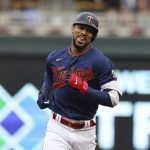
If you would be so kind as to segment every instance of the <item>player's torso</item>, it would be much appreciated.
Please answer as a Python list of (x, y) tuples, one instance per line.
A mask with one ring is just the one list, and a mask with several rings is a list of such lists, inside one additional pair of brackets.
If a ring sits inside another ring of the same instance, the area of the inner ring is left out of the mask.
[(72, 119), (89, 119), (93, 116), (97, 109), (98, 105), (93, 103), (92, 100), (90, 100), (77, 90), (69, 86), (65, 80), (68, 73), (75, 73), (80, 77), (88, 82), (89, 86), (95, 89), (100, 89), (100, 85), (98, 81), (97, 73), (95, 69), (95, 60), (93, 59), (96, 59), (92, 52), (92, 49), (90, 50), (86, 53), (77, 57), (73, 57), (69, 52), (67, 49), (56, 52), (53, 56), (49, 63), (48, 68), (52, 71), (53, 85), (54, 94), (53, 99), (51, 103), (51, 109), (56, 112), (66, 117), (72, 117)]
[[(55, 57), (51, 63), (50, 69), (52, 70), (53, 78), (53, 89), (57, 89), (65, 85), (66, 85), (65, 79), (67, 74), (75, 73), (76, 74), (81, 78), (89, 82), (96, 79), (96, 72), (95, 74), (93, 65), (94, 67), (93, 61), (90, 60), (93, 59), (89, 54), (82, 55), (78, 57), (74, 57), (66, 50), (63, 55), (63, 53), (58, 53)], [(91, 82), (93, 83), (90, 86), (94, 87), (96, 82)]]

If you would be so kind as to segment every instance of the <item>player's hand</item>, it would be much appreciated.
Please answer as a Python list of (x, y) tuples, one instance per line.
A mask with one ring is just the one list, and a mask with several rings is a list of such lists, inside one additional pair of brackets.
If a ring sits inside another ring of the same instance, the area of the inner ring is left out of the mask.
[(49, 105), (49, 100), (48, 91), (46, 89), (42, 89), (39, 91), (37, 103), (40, 108), (43, 109), (47, 108)]
[(85, 93), (87, 92), (88, 88), (88, 83), (84, 80), (83, 80), (75, 74), (73, 73), (72, 73), (69, 78), (68, 80), (68, 84), (73, 87), (79, 90), (80, 92)]

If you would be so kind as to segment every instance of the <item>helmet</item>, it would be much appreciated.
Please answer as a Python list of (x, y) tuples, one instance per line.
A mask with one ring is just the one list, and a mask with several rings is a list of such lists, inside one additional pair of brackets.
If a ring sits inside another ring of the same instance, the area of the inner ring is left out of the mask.
[(93, 13), (87, 12), (83, 12), (79, 14), (73, 23), (73, 25), (79, 24), (86, 25), (94, 29), (95, 33), (96, 36), (98, 32), (98, 27), (99, 23), (97, 18)]

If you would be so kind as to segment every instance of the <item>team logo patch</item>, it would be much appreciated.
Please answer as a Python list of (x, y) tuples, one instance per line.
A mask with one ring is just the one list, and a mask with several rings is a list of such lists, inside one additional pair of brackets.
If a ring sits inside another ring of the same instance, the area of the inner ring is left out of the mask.
[(90, 22), (90, 25), (93, 21), (93, 17), (91, 16), (87, 16), (87, 20), (89, 24)]

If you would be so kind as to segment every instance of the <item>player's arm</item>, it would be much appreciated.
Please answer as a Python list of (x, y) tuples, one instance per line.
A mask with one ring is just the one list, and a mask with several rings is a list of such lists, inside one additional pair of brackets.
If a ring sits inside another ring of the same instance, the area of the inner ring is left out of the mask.
[(43, 109), (47, 108), (49, 106), (49, 102), (50, 98), (52, 95), (52, 85), (51, 87), (52, 83), (52, 82), (47, 72), (47, 70), (44, 75), (44, 78), (42, 86), (38, 94), (38, 98), (37, 103), (40, 108)]
[(84, 96), (87, 96), (87, 98), (93, 100), (91, 101), (95, 101), (95, 103), (106, 106), (113, 107), (118, 104), (119, 100), (119, 95), (121, 95), (121, 91), (120, 93), (118, 86), (117, 85), (117, 80), (113, 80), (101, 86), (101, 89), (103, 90), (97, 90), (90, 87), (88, 87), (88, 83), (84, 80), (83, 80), (75, 74), (72, 74), (69, 79), (68, 82), (69, 85), (77, 89), (82, 93), (84, 93)]
[(116, 106), (119, 102), (119, 99), (122, 94), (118, 87), (117, 82), (116, 80), (113, 80), (101, 86), (101, 90), (96, 90), (92, 88), (89, 87), (86, 94), (87, 96), (98, 103), (98, 104), (106, 106), (112, 107)]
[(50, 64), (52, 56), (55, 52), (55, 51), (53, 52), (47, 57), (46, 62), (46, 70), (44, 76), (43, 83), (38, 95), (38, 98), (37, 103), (41, 109), (44, 109), (48, 107), (49, 105), (50, 99), (52, 98), (53, 92), (52, 87), (53, 81), (51, 69)]
[(87, 93), (86, 95), (91, 98), (99, 104), (106, 106), (112, 107), (116, 106), (119, 102), (119, 99), (122, 94), (119, 88), (118, 87), (117, 78), (114, 73), (114, 66), (110, 59), (103, 57), (102, 61), (101, 62), (97, 62), (95, 70), (97, 70), (97, 76), (99, 81), (100, 89), (102, 90), (97, 90), (93, 89), (90, 87), (88, 88)]

